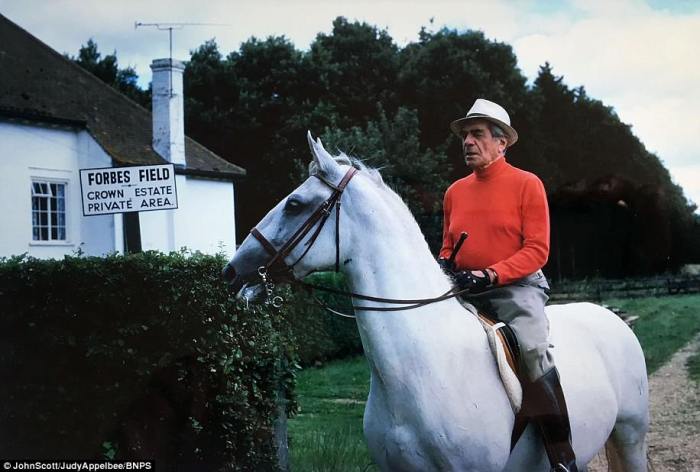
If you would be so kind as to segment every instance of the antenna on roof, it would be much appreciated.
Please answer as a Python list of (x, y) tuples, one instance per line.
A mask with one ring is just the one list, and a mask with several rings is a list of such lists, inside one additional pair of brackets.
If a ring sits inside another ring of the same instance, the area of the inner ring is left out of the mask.
[[(214, 23), (144, 23), (135, 21), (134, 28), (137, 29), (140, 27), (154, 27), (159, 30), (164, 31), (168, 30), (169, 36), (169, 55), (170, 65), (172, 66), (173, 57), (172, 56), (172, 47), (173, 43), (172, 36), (173, 30), (180, 30), (187, 26), (230, 26), (230, 24)], [(170, 95), (172, 98), (172, 72), (171, 70), (170, 85)]]

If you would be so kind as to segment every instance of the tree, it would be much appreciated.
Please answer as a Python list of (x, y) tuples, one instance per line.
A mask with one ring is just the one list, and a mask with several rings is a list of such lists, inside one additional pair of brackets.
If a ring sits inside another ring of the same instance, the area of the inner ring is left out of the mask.
[(187, 63), (184, 74), (184, 93), (187, 134), (202, 143), (206, 143), (208, 147), (218, 154), (229, 157), (231, 161), (235, 162), (235, 156), (232, 152), (234, 144), (232, 137), (234, 125), (238, 121), (235, 115), (238, 106), (240, 90), (230, 62), (224, 61), (215, 41), (211, 39), (192, 52), (190, 59)]
[(142, 90), (137, 84), (138, 76), (132, 67), (128, 67), (124, 69), (119, 69), (116, 53), (116, 49), (112, 54), (108, 55), (103, 58), (95, 41), (90, 38), (86, 44), (81, 46), (77, 57), (66, 55), (66, 57), (93, 74), (103, 81), (146, 108), (150, 108), (150, 93)]
[(228, 55), (226, 61), (235, 78), (238, 96), (232, 117), (232, 138), (235, 151), (234, 162), (240, 163), (248, 172), (246, 179), (241, 182), (239, 193), (256, 196), (239, 206), (240, 212), (241, 229), (246, 231), (274, 204), (296, 186), (289, 179), (295, 159), (308, 153), (302, 116), (311, 105), (304, 102), (307, 75), (302, 66), (303, 55), (284, 37), (270, 37), (264, 40), (252, 38), (241, 45), (240, 50)]
[(331, 35), (319, 34), (311, 45), (304, 64), (311, 71), (313, 80), (306, 85), (310, 87), (308, 98), (314, 102), (321, 102), (333, 104), (338, 115), (338, 125), (342, 127), (361, 125), (376, 116), (377, 104), (381, 104), (385, 110), (395, 110), (397, 106), (395, 85), (398, 73), (398, 49), (387, 32), (365, 23), (351, 22), (340, 16), (333, 21), (333, 29)]
[[(541, 69), (531, 91), (538, 104), (536, 122), (542, 137), (539, 148), (546, 162), (555, 163), (557, 172), (545, 174), (550, 188), (553, 231), (553, 251), (549, 267), (557, 267), (556, 272), (566, 276), (598, 275), (613, 276), (655, 273), (676, 268), (683, 262), (683, 255), (692, 253), (692, 245), (684, 236), (693, 226), (692, 209), (657, 156), (649, 153), (627, 125), (622, 123), (612, 108), (588, 96), (582, 86), (571, 90), (560, 77), (555, 76), (547, 62)], [(576, 267), (562, 263), (561, 259), (578, 261)]]
[[(482, 97), (498, 102), (508, 109), (513, 123), (524, 135), (529, 136), (531, 105), (525, 78), (517, 67), (517, 59), (509, 45), (486, 39), (482, 32), (476, 31), (459, 32), (444, 28), (432, 34), (422, 29), (418, 42), (410, 44), (400, 52), (400, 69), (398, 85), (400, 104), (418, 109), (421, 126), (423, 145), (429, 147), (447, 145), (454, 171), (452, 179), (463, 176), (465, 171), (461, 158), (461, 142), (451, 136), (448, 124), (455, 119), (464, 116), (476, 98)], [(529, 153), (530, 143), (523, 141), (510, 151), (515, 162), (528, 169), (535, 167), (533, 153)]]
[(357, 126), (347, 129), (326, 129), (322, 137), (328, 149), (342, 151), (360, 158), (365, 164), (381, 170), (384, 181), (403, 198), (413, 213), (433, 251), (437, 253), (442, 243), (442, 198), (449, 183), (448, 178), (450, 168), (443, 147), (436, 150), (422, 148), (420, 141), (420, 129), (417, 111), (401, 107), (390, 118), (380, 105), (377, 119), (368, 122), (364, 128)]

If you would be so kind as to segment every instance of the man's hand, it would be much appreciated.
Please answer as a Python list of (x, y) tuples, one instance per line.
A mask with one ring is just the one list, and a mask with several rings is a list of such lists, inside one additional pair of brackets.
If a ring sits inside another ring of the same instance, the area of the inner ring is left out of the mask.
[(478, 293), (483, 291), (492, 286), (492, 278), (486, 270), (480, 270), (478, 271), (460, 271), (455, 273), (454, 276), (455, 281), (460, 290), (466, 289), (471, 293)]

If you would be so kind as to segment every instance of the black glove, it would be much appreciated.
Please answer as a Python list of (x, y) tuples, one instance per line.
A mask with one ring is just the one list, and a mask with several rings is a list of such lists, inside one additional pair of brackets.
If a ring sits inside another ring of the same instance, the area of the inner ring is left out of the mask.
[(447, 276), (453, 277), (455, 276), (456, 268), (454, 262), (449, 260), (450, 259), (443, 258), (439, 258), (438, 263), (440, 267)]
[(468, 289), (469, 293), (476, 293), (483, 292), (492, 285), (489, 275), (483, 270), (483, 276), (476, 275), (469, 271), (459, 271), (454, 274), (454, 279), (459, 289), (462, 290)]

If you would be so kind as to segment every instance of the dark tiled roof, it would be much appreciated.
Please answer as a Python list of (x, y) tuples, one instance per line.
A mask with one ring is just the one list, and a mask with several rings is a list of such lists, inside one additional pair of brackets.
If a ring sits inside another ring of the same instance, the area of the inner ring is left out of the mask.
[[(151, 113), (60, 54), (0, 14), (0, 115), (76, 126), (82, 124), (115, 162), (126, 165), (160, 164), (166, 161), (152, 149), (152, 128)], [(185, 151), (187, 164), (184, 173), (229, 179), (246, 174), (245, 170), (223, 159), (190, 138), (186, 138)]]

